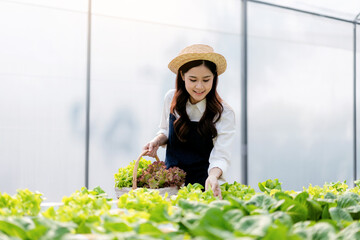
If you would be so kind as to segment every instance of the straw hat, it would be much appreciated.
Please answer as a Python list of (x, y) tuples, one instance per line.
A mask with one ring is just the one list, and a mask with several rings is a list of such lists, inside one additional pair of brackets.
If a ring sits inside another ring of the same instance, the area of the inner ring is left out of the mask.
[(213, 48), (207, 45), (201, 44), (195, 44), (189, 46), (185, 48), (170, 62), (168, 66), (170, 70), (176, 74), (178, 73), (178, 69), (183, 65), (188, 62), (195, 60), (207, 60), (215, 63), (217, 67), (217, 71), (218, 75), (219, 75), (225, 72), (227, 66), (226, 59), (220, 54), (214, 52)]

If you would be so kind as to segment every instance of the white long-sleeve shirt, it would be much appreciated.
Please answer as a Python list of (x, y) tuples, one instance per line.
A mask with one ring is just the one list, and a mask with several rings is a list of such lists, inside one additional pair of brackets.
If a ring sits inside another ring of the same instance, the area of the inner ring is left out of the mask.
[[(224, 109), (219, 120), (215, 125), (217, 132), (217, 137), (213, 138), (213, 144), (214, 146), (210, 154), (209, 161), (209, 166), (208, 171), (213, 168), (217, 167), (221, 169), (223, 173), (220, 179), (222, 183), (225, 179), (226, 172), (230, 164), (231, 150), (235, 134), (235, 116), (234, 112), (230, 106), (223, 101), (222, 104)], [(160, 129), (157, 134), (163, 134), (168, 138), (169, 130), (169, 119), (171, 103), (176, 89), (172, 89), (167, 92), (164, 99), (164, 105), (159, 127)], [(190, 121), (199, 122), (204, 113), (206, 108), (206, 97), (205, 99), (195, 104), (191, 104), (189, 100), (186, 105), (186, 111), (189, 117)], [(179, 117), (175, 112), (175, 118)]]

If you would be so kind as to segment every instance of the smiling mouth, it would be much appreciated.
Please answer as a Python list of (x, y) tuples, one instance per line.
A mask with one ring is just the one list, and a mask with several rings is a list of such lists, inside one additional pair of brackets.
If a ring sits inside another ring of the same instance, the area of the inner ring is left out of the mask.
[(204, 93), (205, 92), (196, 92), (194, 91), (195, 94), (200, 95)]

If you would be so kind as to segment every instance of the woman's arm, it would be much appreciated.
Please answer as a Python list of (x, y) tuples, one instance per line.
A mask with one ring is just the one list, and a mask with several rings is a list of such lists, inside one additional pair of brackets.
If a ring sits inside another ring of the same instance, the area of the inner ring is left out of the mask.
[(224, 111), (219, 122), (216, 123), (216, 126), (218, 133), (217, 137), (214, 140), (214, 146), (210, 154), (209, 161), (210, 164), (208, 172), (210, 176), (210, 171), (214, 168), (218, 168), (223, 171), (219, 178), (225, 180), (223, 175), (226, 171), (230, 163), (231, 157), (231, 153), (233, 146), (235, 135), (236, 122), (235, 121), (235, 115), (232, 109), (227, 105), (224, 106)]
[(217, 179), (225, 180), (223, 175), (227, 169), (230, 164), (231, 153), (233, 142), (235, 135), (235, 125), (236, 127), (235, 119), (235, 115), (232, 109), (227, 105), (224, 106), (224, 111), (219, 122), (216, 123), (216, 127), (218, 132), (218, 136), (214, 140), (214, 145), (213, 149), (210, 154), (209, 163), (210, 163), (208, 173), (209, 175), (207, 179), (205, 189), (207, 190), (210, 186), (213, 191), (215, 196), (219, 196), (221, 199), (221, 192), (219, 183)]

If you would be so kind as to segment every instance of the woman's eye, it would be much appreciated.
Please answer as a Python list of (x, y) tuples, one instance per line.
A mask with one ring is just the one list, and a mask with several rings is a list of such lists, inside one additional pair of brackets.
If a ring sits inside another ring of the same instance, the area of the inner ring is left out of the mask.
[(202, 81), (206, 82), (209, 82), (211, 80), (209, 79), (207, 79)]
[(190, 79), (191, 82), (196, 82), (196, 80), (194, 79)]

